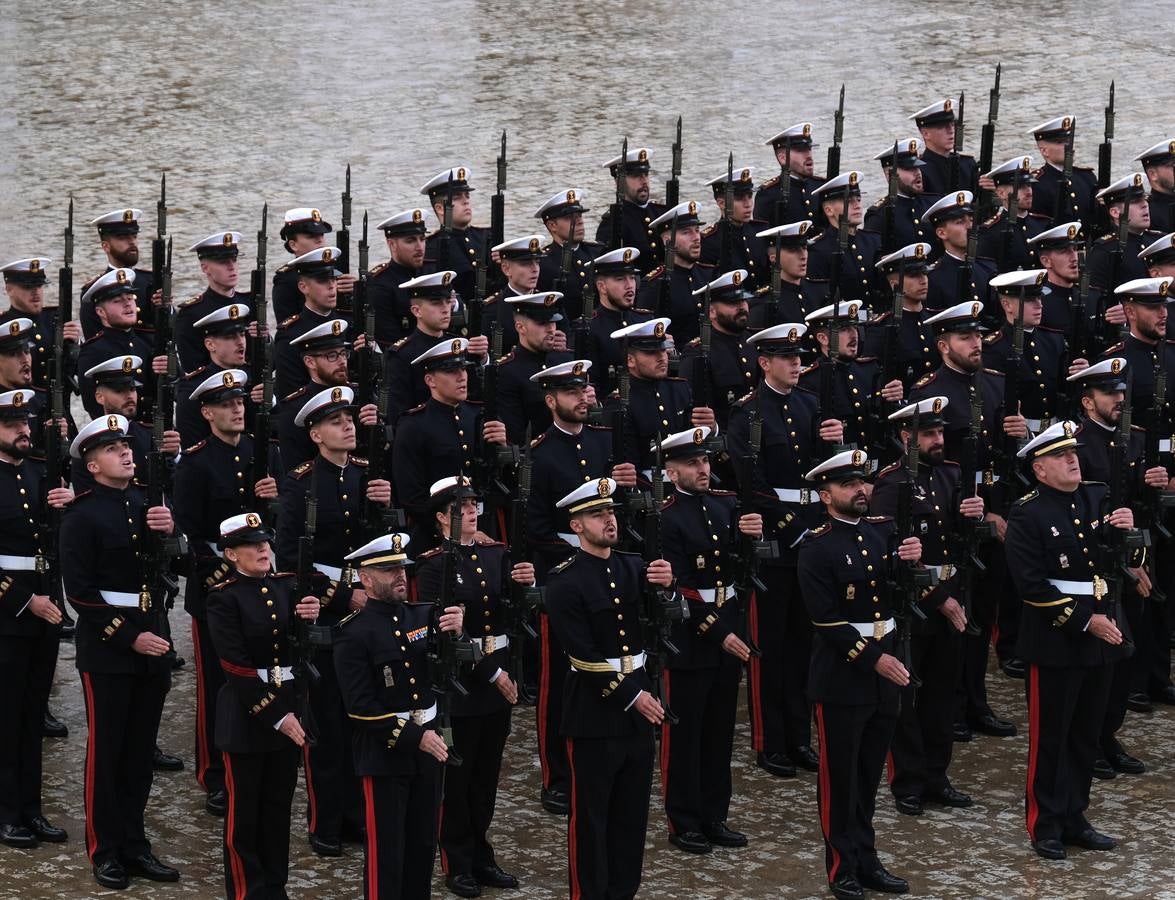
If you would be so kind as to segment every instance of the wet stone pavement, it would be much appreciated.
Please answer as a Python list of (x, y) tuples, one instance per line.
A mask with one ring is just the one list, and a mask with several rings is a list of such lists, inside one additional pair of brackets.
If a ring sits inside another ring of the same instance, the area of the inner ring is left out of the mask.
[[(992, 707), (1018, 725), (1021, 735), (1008, 739), (981, 737), (956, 747), (953, 783), (976, 799), (970, 810), (931, 809), (919, 819), (897, 814), (887, 790), (880, 791), (876, 823), (883, 862), (911, 882), (912, 894), (919, 897), (1123, 897), (1174, 898), (1171, 833), (1175, 825), (1175, 709), (1160, 706), (1150, 715), (1130, 714), (1121, 736), (1126, 748), (1147, 762), (1147, 774), (1095, 783), (1089, 818), (1096, 827), (1120, 839), (1119, 850), (1107, 854), (1075, 850), (1060, 863), (1040, 860), (1029, 849), (1023, 825), (1023, 791), (1027, 743), (1022, 684), (997, 672), (989, 676)], [(177, 609), (172, 616), (177, 647), (189, 663), (176, 674), (161, 726), (161, 746), (186, 759), (183, 773), (156, 773), (147, 819), (156, 853), (183, 872), (180, 883), (164, 886), (136, 879), (128, 892), (105, 891), (93, 881), (83, 844), (82, 766), (86, 726), (72, 643), (63, 643), (51, 708), (71, 729), (68, 739), (45, 741), (45, 812), (51, 820), (69, 829), (70, 842), (23, 852), (0, 846), (0, 898), (139, 896), (186, 898), (222, 896), (221, 821), (207, 814), (192, 769), (192, 713), (195, 693), (188, 617)], [(749, 834), (750, 847), (695, 858), (668, 845), (655, 782), (642, 892), (646, 897), (737, 898), (829, 896), (825, 888), (812, 773), (786, 780), (773, 778), (755, 767), (744, 710), (741, 706), (734, 763), (735, 794), (729, 824)], [(521, 879), (525, 893), (486, 891), (483, 896), (550, 898), (566, 896), (565, 821), (541, 810), (532, 709), (518, 712), (504, 765), (493, 836), (499, 863)], [(348, 844), (343, 859), (321, 859), (309, 849), (302, 826), (306, 794), (300, 784), (295, 799), (289, 892), (292, 897), (347, 898), (361, 896), (362, 848)], [(438, 866), (434, 894), (447, 897)]]

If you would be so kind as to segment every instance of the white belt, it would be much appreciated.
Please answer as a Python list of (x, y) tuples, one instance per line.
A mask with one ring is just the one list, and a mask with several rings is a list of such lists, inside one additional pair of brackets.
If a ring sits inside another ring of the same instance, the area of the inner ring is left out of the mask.
[(213, 554), (223, 559), (223, 551), (218, 548), (215, 543), (211, 542), (205, 542)]
[(1071, 595), (1091, 596), (1095, 596), (1096, 592), (1096, 586), (1094, 581), (1073, 581), (1058, 579), (1048, 579), (1049, 583), (1063, 593)]
[(139, 607), (140, 603), (140, 597), (139, 593), (135, 593), (119, 591), (110, 591), (100, 589), (99, 593), (102, 598), (107, 604), (118, 607)]
[[(646, 660), (646, 653), (643, 651), (633, 656), (629, 656), (618, 658), (606, 658), (605, 662), (616, 672), (621, 672), (628, 673), (644, 667)], [(575, 670), (575, 666), (573, 664), (570, 669)]]
[[(258, 668), (256, 671), (259, 679), (267, 683), (273, 683), (279, 685), (284, 681), (293, 680), (295, 676), (291, 667), (287, 666), (279, 667), (274, 666), (268, 669)], [(276, 678), (271, 679), (271, 675), (280, 670), (280, 679)]]
[[(988, 473), (985, 471), (977, 471), (975, 474), (975, 483), (977, 486), (985, 484)], [(998, 482), (1000, 478), (999, 474), (991, 473), (990, 477), (992, 482)]]
[(1040, 419), (1025, 418), (1026, 427), (1033, 432), (1040, 432), (1043, 426), (1043, 421)]
[(1159, 452), (1168, 453), (1172, 451), (1172, 442), (1171, 438), (1164, 438), (1159, 440), (1158, 445)]
[(948, 563), (944, 565), (925, 565), (925, 568), (934, 574), (935, 578), (940, 581), (944, 579), (948, 579), (952, 577), (956, 569), (954, 565)]
[(492, 635), (478, 638), (482, 647), (483, 653), (487, 655), (509, 646), (510, 641), (508, 635)]
[(721, 588), (699, 588), (697, 591), (702, 601), (706, 603), (715, 603), (718, 599), (720, 591), (723, 603), (731, 601), (735, 596), (736, 592), (734, 588), (729, 586), (724, 586)]
[[(886, 619), (888, 620), (865, 623), (847, 623), (858, 631), (861, 636), (867, 638), (872, 637), (877, 638), (888, 634), (895, 629), (896, 624), (893, 618)], [(876, 634), (879, 627), (881, 631), (880, 635)]]
[(398, 718), (405, 719), (410, 719), (418, 725), (422, 725), (432, 721), (436, 717), (437, 711), (436, 702), (432, 706), (427, 709), (420, 709), (405, 711), (400, 711), (392, 714)]
[(571, 533), (558, 533), (558, 537), (572, 546), (578, 548), (581, 546), (578, 535)]
[(343, 568), (337, 567), (316, 562), (312, 565), (315, 569), (325, 575), (333, 581), (342, 582)]
[(803, 504), (818, 502), (818, 496), (813, 499), (814, 492), (810, 489), (805, 488), (801, 489), (775, 488), (774, 491), (778, 499), (783, 502)]
[(37, 558), (35, 557), (0, 555), (0, 568), (7, 571), (37, 571)]
[[(651, 482), (653, 479), (653, 471), (650, 467), (649, 469), (642, 469), (641, 474), (645, 479)], [(661, 478), (663, 483), (669, 480), (665, 470), (662, 470)]]

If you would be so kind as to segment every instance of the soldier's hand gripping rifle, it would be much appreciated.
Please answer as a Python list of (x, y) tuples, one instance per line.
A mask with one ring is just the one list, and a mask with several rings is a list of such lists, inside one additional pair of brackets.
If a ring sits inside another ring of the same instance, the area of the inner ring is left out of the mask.
[(948, 184), (951, 192), (970, 187), (962, 185), (961, 157), (965, 133), (965, 121), (964, 116), (965, 93), (961, 92), (959, 98), (957, 112), (954, 125), (954, 144), (948, 162)]
[(519, 452), (517, 447), (508, 443), (504, 445), (491, 443), (484, 439), (484, 426), (487, 422), (499, 420), (499, 393), (497, 389), (503, 336), (500, 324), (495, 320), (491, 325), (490, 348), (488, 360), (482, 371), (481, 399), (482, 407), (477, 422), (474, 440), (477, 451), (474, 461), (474, 482), (487, 493), (487, 498), (498, 502), (510, 496), (511, 492), (506, 482), (506, 472), (518, 468)]
[(905, 539), (917, 535), (913, 513), (913, 498), (919, 472), (919, 453), (918, 436), (920, 416), (916, 405), (905, 447), (905, 479), (899, 484), (895, 522), (894, 548), (890, 558), (893, 594), (897, 608), (899, 658), (909, 673), (911, 686), (920, 687), (922, 683), (913, 669), (911, 646), (911, 634), (914, 621), (926, 621), (926, 615), (918, 604), (925, 592), (934, 586), (935, 580), (932, 572), (919, 565), (899, 560), (896, 547)]
[[(291, 615), (288, 639), (290, 645), (292, 665), (303, 713), (303, 725), (307, 743), (312, 746), (317, 743), (317, 728), (314, 721), (310, 701), (310, 688), (321, 680), (321, 675), (315, 663), (316, 648), (330, 645), (330, 631), (325, 627), (315, 625), (297, 615)], [(303, 532), (297, 539), (297, 558), (295, 574), (295, 598), (298, 603), (305, 597), (314, 595), (312, 580), (314, 569), (314, 543), (317, 526), (317, 506), (318, 465), (312, 462), (308, 491), (305, 501), (305, 514)]]
[(672, 148), (671, 178), (666, 183), (665, 201), (667, 208), (672, 209), (680, 202), (679, 197), (680, 193), (679, 186), (680, 176), (682, 169), (682, 117), (678, 116), (676, 127), (676, 136)]
[[(376, 422), (366, 427), (364, 454), (368, 461), (366, 483), (376, 480), (390, 480), (391, 447), (393, 438), (393, 426), (388, 424), (389, 387), (386, 379), (380, 374), (376, 374)], [(405, 510), (375, 502), (367, 497), (365, 489), (363, 503), (363, 518), (365, 530), (369, 539), (393, 532), (405, 532), (409, 529)], [(374, 311), (369, 308), (367, 314), (369, 319), (374, 316)]]
[[(778, 558), (778, 543), (753, 537), (739, 532), (739, 549), (735, 560), (736, 572), (734, 576), (736, 612), (736, 634), (748, 647), (752, 657), (761, 657), (761, 652), (749, 634), (748, 613), (752, 592), (758, 592), (761, 599), (766, 596), (767, 587), (758, 574), (759, 562)], [(737, 530), (740, 517), (754, 513), (754, 479), (762, 443), (762, 420), (757, 408), (751, 408), (749, 420), (749, 450), (746, 455), (732, 456), (738, 489), (734, 513), (734, 526)]]
[[(178, 577), (172, 572), (174, 559), (188, 556), (186, 537), (177, 530), (168, 535), (149, 529), (146, 520), (148, 509), (165, 505), (165, 493), (169, 490), (171, 461), (162, 448), (165, 432), (172, 430), (174, 423), (174, 388), (177, 371), (177, 357), (174, 342), (166, 345), (167, 369), (156, 376), (156, 403), (153, 414), (152, 431), (152, 447), (147, 463), (146, 502), (143, 509), (143, 531), (148, 547), (144, 562), (149, 588), (140, 599), (140, 611), (153, 614), (160, 620), (165, 620), (179, 589)], [(161, 636), (169, 635), (166, 622), (161, 621)]]
[[(981, 173), (992, 171), (995, 128), (998, 116), (1001, 86), (1002, 63), (997, 63), (994, 84), (989, 91), (989, 108), (987, 120), (982, 127), (980, 153), (977, 169)], [(984, 189), (979, 199), (977, 220), (985, 221), (993, 214), (996, 205), (994, 192)]]
[[(838, 243), (834, 256), (829, 296), (832, 301), (832, 317), (828, 325), (828, 361), (822, 364), (819, 373), (819, 409), (820, 421), (836, 418), (835, 403), (835, 382), (839, 353), (839, 334), (838, 319), (841, 302), (841, 284), (843, 268), (848, 246), (848, 221), (849, 191), (845, 192), (841, 217), (838, 223)], [(830, 456), (848, 448), (842, 444), (832, 444), (827, 448)], [(850, 187), (856, 181), (850, 176)]]
[(623, 234), (623, 219), (624, 211), (623, 204), (625, 197), (625, 181), (627, 170), (628, 140), (627, 136), (623, 139), (622, 152), (615, 172), (615, 199), (608, 212), (611, 217), (610, 226), (609, 250), (615, 250), (620, 248), (624, 245)]
[[(494, 247), (504, 243), (504, 193), (507, 183), (507, 135), (504, 129), (500, 138), (500, 151), (496, 161), (496, 186), (495, 193), (491, 199), (491, 218), (489, 247)], [(498, 267), (489, 281), (488, 291), (495, 292), (505, 284), (504, 275)], [(470, 335), (482, 333), (470, 331)], [(483, 290), (482, 297), (486, 296)]]
[[(436, 700), (437, 714), (435, 718), (436, 728), (448, 748), (447, 765), (458, 766), (463, 765), (463, 758), (453, 750), (451, 716), (453, 693), (463, 697), (468, 696), (468, 690), (461, 680), (462, 667), (478, 663), (482, 657), (480, 646), (467, 638), (441, 630), (439, 619), (446, 608), (457, 605), (458, 551), (461, 540), (463, 519), (461, 490), (457, 490), (449, 511), (449, 534), (443, 541), (442, 572), (440, 593), (434, 606), (428, 633), (428, 655), (431, 687)], [(465, 483), (464, 476), (458, 475), (458, 488)]]
[[(1017, 312), (1013, 326), (1012, 347), (1007, 360), (1004, 382), (1003, 413), (1005, 417), (1019, 415), (1021, 406), (1020, 388), (1021, 384), (1021, 368), (1024, 364), (1024, 304), (1025, 290), (1021, 288), (1018, 295)], [(1020, 488), (1028, 485), (1017, 455), (1022, 446), (1020, 438), (1004, 432), (1002, 442), (1002, 462), (1000, 476), (1004, 492), (1010, 492), (1009, 501), (1021, 493)]]
[[(523, 585), (511, 579), (507, 596), (503, 600), (509, 644), (509, 670), (517, 685), (519, 701), (525, 705), (534, 705), (536, 698), (528, 689), (525, 674), (525, 640), (536, 640), (538, 636), (531, 622), (532, 616), (543, 605), (544, 589), (536, 585)], [(527, 524), (529, 498), (532, 484), (532, 470), (530, 430), (528, 425), (524, 455), (518, 469), (518, 489), (511, 502), (512, 509), (509, 544), (512, 562), (533, 562), (533, 549), (530, 542)]]
[[(1116, 623), (1121, 620), (1122, 598), (1126, 585), (1135, 586), (1140, 579), (1132, 570), (1137, 553), (1151, 545), (1149, 533), (1139, 528), (1121, 529), (1110, 525), (1106, 518), (1113, 511), (1128, 505), (1129, 450), (1132, 416), (1131, 390), (1128, 384), (1115, 439), (1110, 449), (1110, 476), (1099, 528), (1099, 543), (1101, 550), (1101, 569), (1105, 574), (1104, 596), (1105, 602), (1100, 611)], [(1133, 651), (1133, 642), (1126, 636), (1124, 627), (1122, 646), (1129, 656)], [(1095, 579), (1095, 602), (1100, 602), (1099, 585)]]
[[(1163, 361), (1162, 345), (1155, 356), (1154, 375), (1154, 390), (1148, 424), (1144, 438), (1143, 467), (1144, 471), (1160, 466), (1162, 435), (1166, 431), (1169, 445), (1170, 428), (1166, 423), (1165, 413), (1167, 386), (1167, 373)], [(1168, 512), (1175, 504), (1175, 493), (1162, 488), (1151, 488), (1144, 485), (1142, 489), (1142, 510), (1153, 542), (1156, 537), (1164, 542), (1170, 541), (1172, 534), (1165, 521)], [(1151, 552), (1148, 556), (1152, 584), (1150, 598), (1153, 602), (1166, 603), (1167, 595), (1159, 586), (1155, 554)]]
[[(882, 385), (888, 384), (895, 380), (900, 380), (906, 385), (913, 374), (907, 366), (907, 371), (902, 372), (900, 339), (902, 318), (905, 314), (904, 307), (904, 287), (907, 265), (904, 259), (899, 262), (898, 278), (894, 288), (890, 318), (885, 322), (881, 361), (882, 376), (880, 380)], [(896, 410), (888, 408), (901, 406), (901, 401), (894, 403), (880, 402), (886, 405), (881, 409), (884, 414), (873, 417), (872, 442), (874, 447), (880, 448), (889, 443), (890, 432), (888, 414)], [(915, 259), (921, 263), (920, 256)]]
[[(843, 139), (845, 87), (843, 83), (840, 88), (838, 104), (834, 117), (833, 141), (827, 152), (826, 179), (830, 180), (839, 175), (841, 158), (841, 143)], [(779, 224), (785, 224), (782, 220)]]
[(340, 227), (337, 233), (336, 243), (340, 251), (337, 259), (336, 266), (343, 274), (349, 274), (351, 269), (350, 256), (350, 228), (352, 220), (351, 168), (348, 163), (345, 172), (345, 185), (341, 197), (341, 214)]
[[(955, 533), (956, 542), (953, 554), (957, 573), (956, 584), (957, 599), (963, 609), (966, 621), (965, 632), (972, 637), (981, 633), (973, 619), (973, 610), (976, 580), (988, 571), (979, 554), (981, 545), (995, 536), (993, 523), (960, 515)], [(979, 450), (983, 437), (983, 411), (982, 398), (973, 383), (969, 388), (970, 425), (962, 443), (960, 463), (960, 501), (977, 496), (982, 473), (979, 468)]]
[(1109, 185), (1112, 177), (1112, 145), (1115, 128), (1115, 82), (1111, 81), (1108, 103), (1104, 108), (1104, 129), (1103, 142), (1099, 145), (1098, 154), (1098, 164), (1097, 185), (1099, 189), (1103, 189)]
[[(663, 705), (665, 721), (674, 726), (680, 722), (679, 718), (669, 707), (664, 681), (666, 659), (681, 652), (671, 638), (672, 626), (689, 618), (688, 602), (680, 592), (648, 583), (646, 565), (642, 575), (642, 600), (640, 618), (643, 646), (646, 656), (645, 671), (652, 685), (654, 695)], [(643, 554), (646, 564), (663, 558), (661, 511), (664, 501), (663, 463), (660, 434), (658, 434), (652, 476), (652, 501), (645, 513), (643, 527), (644, 533)]]

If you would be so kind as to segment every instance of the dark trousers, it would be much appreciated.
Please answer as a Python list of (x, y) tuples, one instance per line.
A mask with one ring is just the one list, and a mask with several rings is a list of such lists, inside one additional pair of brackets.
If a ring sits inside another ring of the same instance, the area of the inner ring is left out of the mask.
[(973, 721), (992, 712), (988, 702), (986, 688), (987, 667), (994, 626), (1000, 620), (998, 639), (1001, 645), (1010, 637), (1012, 641), (1007, 655), (1014, 655), (1015, 635), (1018, 631), (1018, 615), (1020, 603), (1007, 567), (1002, 544), (994, 543), (986, 559), (988, 571), (977, 583), (972, 604), (972, 619), (980, 631), (978, 635), (963, 634), (962, 655), (961, 689), (956, 710), (956, 720), (963, 722)]
[(640, 885), (647, 828), (649, 794), (651, 789), (654, 747), (652, 726), (642, 725), (632, 734), (624, 737), (602, 738), (567, 738), (567, 748), (571, 785), (571, 805), (568, 829), (568, 847), (570, 895), (573, 900), (619, 900), (633, 897)]
[(1175, 621), (1175, 562), (1175, 542), (1161, 542), (1150, 552), (1155, 554), (1156, 565), (1150, 569), (1158, 587), (1166, 593), (1167, 601), (1163, 604), (1150, 599), (1144, 604), (1143, 627), (1134, 631), (1137, 645), (1135, 677), (1132, 690), (1154, 696), (1172, 684), (1171, 673), (1172, 658), (1171, 641), (1172, 628)]
[(670, 833), (674, 834), (700, 830), (703, 825), (724, 822), (727, 818), (732, 791), (731, 760), (741, 664), (733, 657), (726, 654), (717, 668), (666, 670), (664, 701), (670, 704), (680, 720), (678, 724), (663, 723), (661, 734), (661, 771), (663, 800)]
[(789, 752), (798, 746), (809, 746), (811, 742), (811, 707), (807, 697), (807, 684), (812, 638), (812, 625), (802, 602), (795, 568), (763, 567), (759, 572), (768, 589), (766, 598), (754, 591), (750, 602), (749, 623), (750, 635), (762, 651), (762, 655), (749, 661), (747, 694), (753, 749), (759, 752)]
[(545, 614), (541, 614), (539, 623), (540, 651), (541, 655), (538, 700), (536, 707), (536, 719), (539, 755), (543, 789), (568, 792), (568, 764), (566, 754), (566, 744), (560, 733), (563, 705), (563, 687), (570, 665), (567, 656), (550, 627), (549, 620)]
[(1113, 663), (1106, 675), (1111, 682), (1100, 734), (1100, 756), (1107, 757), (1124, 752), (1116, 736), (1125, 721), (1128, 698), (1139, 667), (1140, 645), (1137, 639), (1146, 628), (1146, 606), (1150, 602), (1138, 596), (1132, 585), (1127, 584), (1124, 589), (1121, 607), (1129, 627), (1125, 632), (1135, 642), (1134, 651), (1129, 657), (1123, 658)]
[(97, 866), (112, 858), (132, 858), (150, 851), (151, 846), (145, 835), (144, 814), (152, 783), (155, 742), (163, 706), (170, 684), (170, 671), (145, 675), (112, 674), (81, 672), (88, 729), (84, 782), (87, 850), (92, 863)]
[[(41, 815), (42, 761), (42, 730), (58, 654), (59, 628), (45, 627), (39, 635), (20, 636), (0, 635), (0, 720), (3, 724), (0, 734), (0, 824), (25, 825), (34, 817)], [(22, 615), (32, 616), (27, 610)]]
[(873, 823), (876, 795), (886, 756), (896, 724), (896, 709), (870, 705), (847, 705), (815, 703), (820, 749), (817, 795), (820, 822), (824, 838), (826, 867), (829, 883), (843, 874), (855, 875), (875, 869), (878, 863)]
[(219, 691), (225, 682), (225, 677), (211, 639), (206, 619), (192, 617), (193, 654), (196, 670), (196, 714), (194, 732), (194, 756), (196, 763), (196, 776), (199, 784), (209, 793), (225, 789), (225, 772), (222, 754), (217, 748), (215, 731), (216, 701)]
[(317, 652), (314, 660), (322, 678), (308, 688), (317, 744), (304, 746), (304, 765), (308, 797), (307, 818), (309, 833), (330, 841), (339, 841), (344, 824), (359, 830), (362, 819), (359, 781), (354, 771), (351, 743), (351, 726), (345, 712), (331, 653)]
[(487, 835), (494, 813), (503, 752), (510, 729), (510, 708), (484, 715), (452, 717), (453, 741), (454, 749), (462, 759), (462, 765), (447, 767), (445, 773), (439, 833), (442, 867), (446, 874), (467, 874), (494, 864), (495, 857)]
[(900, 710), (891, 746), (892, 765), (890, 787), (895, 796), (921, 795), (928, 792), (937, 792), (949, 786), (947, 771), (952, 757), (956, 690), (963, 662), (962, 656), (963, 636), (954, 630), (941, 614), (935, 611), (927, 614), (943, 621), (932, 621), (933, 633), (911, 635), (911, 657), (914, 673), (922, 680), (922, 687), (915, 689), (912, 684), (902, 690)]
[(1026, 687), (1029, 719), (1029, 754), (1026, 791), (1026, 826), (1031, 841), (1073, 837), (1089, 825), (1083, 813), (1088, 806), (1093, 764), (1098, 752), (1098, 741), (1110, 685), (1108, 667), (1058, 667), (1029, 665)]
[(367, 900), (413, 900), (430, 897), (432, 874), (436, 849), (437, 821), (443, 775), (440, 766), (421, 753), (422, 769), (416, 775), (393, 776), (363, 776), (361, 780), (366, 820), (364, 896)]
[(232, 900), (269, 900), (284, 897), (289, 865), (290, 813), (297, 780), (298, 748), (290, 741), (288, 748), (264, 753), (223, 753), (222, 761), (228, 804), (224, 825), (224, 861), (226, 897)]

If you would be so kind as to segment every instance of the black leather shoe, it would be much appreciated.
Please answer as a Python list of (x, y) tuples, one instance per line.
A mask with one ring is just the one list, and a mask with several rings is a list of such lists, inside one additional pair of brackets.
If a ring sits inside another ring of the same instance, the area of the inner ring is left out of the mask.
[(1145, 766), (1142, 761), (1122, 751), (1108, 755), (1108, 762), (1116, 771), (1126, 774), (1143, 774), (1145, 771)]
[(25, 849), (36, 847), (39, 843), (37, 836), (33, 830), (22, 825), (7, 824), (0, 824), (0, 841), (11, 847)]
[(807, 745), (802, 745), (792, 749), (788, 755), (791, 760), (797, 767), (814, 772), (819, 770), (819, 755)]
[(950, 784), (937, 791), (928, 791), (923, 794), (923, 800), (932, 802), (943, 806), (955, 808), (965, 808), (972, 805), (972, 800), (970, 796), (955, 789)]
[(1004, 674), (1011, 678), (1018, 679), (1024, 679), (1026, 673), (1025, 664), (1021, 659), (1014, 657), (1010, 657), (1000, 663), (1000, 667)]
[(913, 816), (920, 815), (923, 813), (923, 804), (920, 797), (913, 795), (904, 795), (900, 796), (895, 796), (895, 806), (900, 813)]
[(126, 871), (121, 863), (115, 859), (110, 859), (93, 869), (96, 881), (103, 887), (121, 890), (129, 887), (129, 879)]
[(209, 792), (206, 799), (206, 810), (211, 814), (218, 817), (226, 815), (227, 811), (227, 795), (225, 790), (214, 790)]
[(707, 839), (714, 845), (725, 847), (745, 847), (748, 843), (746, 835), (728, 828), (724, 822), (703, 825), (702, 832)]
[(28, 823), (28, 827), (40, 841), (55, 843), (62, 843), (68, 840), (67, 832), (63, 829), (53, 825), (43, 816), (39, 815), (32, 818)]
[(1084, 849), (1106, 851), (1114, 849), (1117, 842), (1112, 838), (1097, 831), (1093, 827), (1088, 827), (1074, 837), (1067, 838), (1064, 842)]
[(1128, 710), (1141, 713), (1149, 713), (1153, 711), (1153, 705), (1148, 694), (1141, 692), (1134, 692), (1129, 695), (1126, 703)]
[(1152, 691), (1150, 696), (1153, 701), (1159, 703), (1166, 705), (1175, 705), (1175, 686), (1171, 685), (1167, 685), (1157, 691)]
[(1098, 779), (1107, 780), (1115, 779), (1117, 773), (1106, 758), (1100, 757), (1094, 761), (1092, 769), (1092, 775)]
[(488, 866), (475, 869), (473, 873), (474, 877), (479, 884), (483, 886), (504, 889), (516, 889), (520, 886), (518, 878), (504, 871), (495, 863)]
[(541, 803), (544, 809), (551, 813), (561, 815), (568, 815), (570, 810), (569, 798), (566, 793), (560, 790), (551, 788), (542, 790), (541, 797)]
[(473, 875), (466, 873), (448, 875), (445, 880), (446, 887), (457, 896), (470, 898), (481, 896), (481, 886)]
[(704, 833), (692, 831), (669, 835), (669, 842), (685, 852), (696, 854), (704, 854), (712, 852), (712, 845)]
[(839, 900), (862, 900), (864, 893), (862, 886), (854, 875), (839, 875), (830, 885), (831, 893)]
[(1000, 737), (1011, 737), (1017, 734), (1016, 726), (1012, 723), (1001, 719), (989, 712), (968, 723), (972, 730), (991, 736)]
[(132, 859), (123, 861), (123, 865), (127, 874), (140, 876), (152, 881), (163, 882), (175, 882), (179, 880), (180, 874), (178, 870), (161, 862), (154, 854), (147, 852)]
[(311, 847), (317, 855), (325, 857), (338, 857), (342, 855), (342, 847), (340, 841), (323, 838), (315, 834), (309, 834), (309, 843)]
[(153, 769), (161, 771), (179, 771), (183, 770), (184, 766), (183, 760), (176, 756), (164, 752), (158, 747), (156, 747), (153, 760)]
[(954, 722), (952, 732), (952, 738), (954, 742), (970, 742), (973, 738), (972, 732), (970, 728), (966, 723), (960, 722)]
[(879, 866), (871, 872), (862, 872), (858, 877), (859, 883), (866, 888), (886, 893), (903, 894), (909, 892), (909, 886), (906, 880), (891, 874), (883, 867)]
[(785, 753), (758, 753), (756, 763), (760, 768), (775, 776), (785, 778), (791, 778), (796, 776), (796, 769)]
[(1051, 860), (1062, 860), (1066, 858), (1066, 852), (1064, 846), (1061, 841), (1054, 839), (1042, 839), (1032, 843), (1032, 848), (1037, 854), (1043, 858)]
[(50, 738), (63, 738), (68, 737), (68, 728), (55, 717), (52, 712), (46, 709), (44, 716), (42, 736)]

